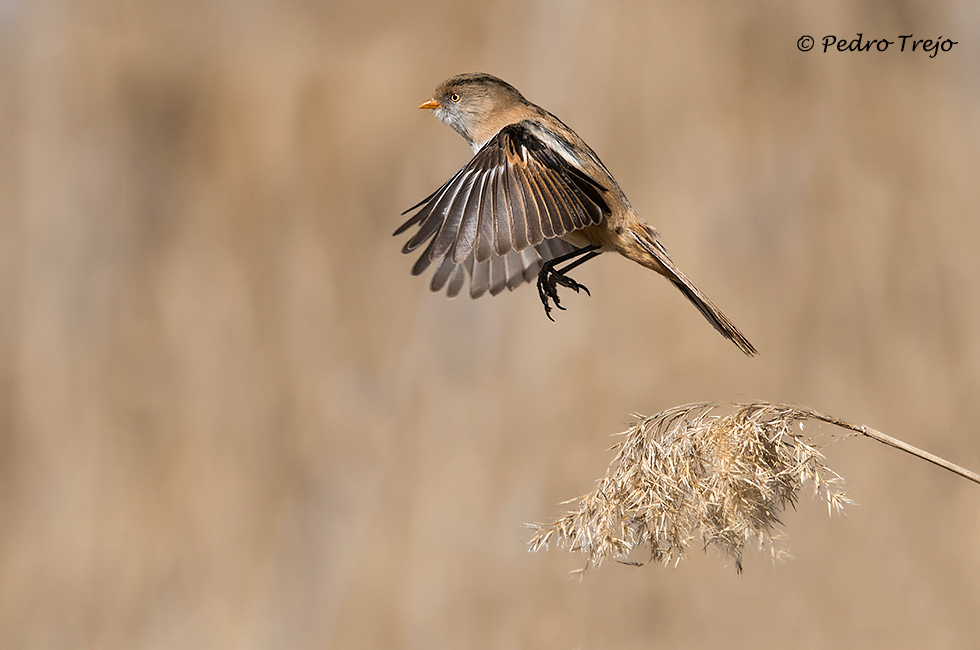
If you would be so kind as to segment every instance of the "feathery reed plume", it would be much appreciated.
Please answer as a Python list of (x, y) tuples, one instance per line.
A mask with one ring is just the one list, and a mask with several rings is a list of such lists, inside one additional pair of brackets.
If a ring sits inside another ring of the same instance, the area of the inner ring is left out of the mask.
[(694, 539), (704, 547), (714, 546), (734, 560), (737, 572), (741, 571), (744, 544), (754, 540), (776, 558), (786, 555), (777, 530), (780, 514), (787, 505), (795, 506), (804, 485), (812, 485), (814, 493), (826, 500), (830, 514), (851, 503), (842, 490), (843, 479), (824, 464), (822, 439), (802, 435), (805, 420), (827, 422), (850, 431), (822, 436), (831, 440), (861, 434), (916, 455), (979, 483), (980, 476), (866, 427), (858, 426), (804, 407), (759, 402), (746, 404), (697, 403), (676, 407), (639, 421), (622, 434), (626, 437), (613, 448), (619, 451), (595, 491), (579, 500), (579, 507), (550, 525), (533, 525), (537, 531), (529, 543), (530, 551), (539, 551), (553, 541), (560, 547), (586, 554), (588, 565), (599, 566), (606, 557), (634, 565), (634, 549), (648, 547), (650, 561), (678, 563)]

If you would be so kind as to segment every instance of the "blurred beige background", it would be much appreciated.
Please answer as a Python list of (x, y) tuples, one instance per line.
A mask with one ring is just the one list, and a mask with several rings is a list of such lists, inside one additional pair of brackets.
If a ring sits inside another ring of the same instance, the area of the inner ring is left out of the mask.
[[(794, 560), (780, 565), (750, 552), (741, 578), (715, 554), (696, 551), (676, 569), (609, 564), (580, 580), (569, 575), (584, 559), (558, 550), (528, 555), (525, 524), (561, 515), (560, 502), (590, 491), (612, 457), (607, 448), (632, 417), (694, 400), (761, 399), (797, 402), (873, 427), (980, 470), (980, 212), (980, 6), (970, 0), (844, 3), (557, 1), (458, 2), (0, 0), (0, 648), (685, 648), (973, 648), (980, 629), (980, 487), (868, 440), (847, 440), (827, 452), (858, 504), (838, 518), (808, 498), (784, 517)], [(460, 137), (415, 107), (451, 74), (480, 70), (500, 75), (567, 122), (598, 151), (642, 215), (661, 230), (675, 260), (747, 334), (763, 354), (750, 360), (718, 335), (670, 284), (630, 262), (603, 256), (577, 273), (593, 296), (569, 296), (555, 324), (545, 318), (533, 287), (476, 301), (431, 294), (392, 235), (402, 211), (437, 187), (472, 155)], [(952, 38), (960, 44), (932, 59), (920, 53), (801, 53), (800, 35), (870, 38)]]

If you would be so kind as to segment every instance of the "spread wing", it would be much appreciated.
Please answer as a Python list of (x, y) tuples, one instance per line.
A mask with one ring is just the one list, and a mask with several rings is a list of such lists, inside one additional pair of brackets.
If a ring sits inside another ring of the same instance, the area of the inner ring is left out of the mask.
[(450, 296), (458, 294), (467, 273), (471, 276), (470, 295), (477, 297), (489, 290), (493, 296), (505, 287), (512, 289), (534, 278), (542, 262), (575, 249), (559, 238), (571, 232), (600, 223), (610, 210), (603, 196), (605, 188), (562, 157), (537, 136), (527, 122), (506, 126), (476, 154), (473, 159), (434, 193), (407, 211), (419, 210), (394, 233), (399, 235), (416, 224), (419, 228), (402, 248), (408, 254), (427, 243), (412, 272), (417, 276), (433, 263), (438, 264), (430, 287), (437, 292), (447, 285)]

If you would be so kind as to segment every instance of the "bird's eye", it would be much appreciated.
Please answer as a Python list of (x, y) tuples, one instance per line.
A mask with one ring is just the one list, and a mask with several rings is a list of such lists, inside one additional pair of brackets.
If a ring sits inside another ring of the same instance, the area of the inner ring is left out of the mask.
[(452, 93), (450, 97), (451, 101), (455, 103), (459, 102), (461, 97), (458, 93)]

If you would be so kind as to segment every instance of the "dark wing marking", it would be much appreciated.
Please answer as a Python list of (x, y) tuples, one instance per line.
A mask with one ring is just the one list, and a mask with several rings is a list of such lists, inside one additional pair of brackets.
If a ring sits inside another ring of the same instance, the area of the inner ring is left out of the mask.
[[(528, 247), (520, 251), (512, 250), (504, 255), (496, 255), (482, 262), (477, 262), (473, 253), (461, 263), (453, 263), (451, 256), (445, 256), (438, 262), (430, 284), (430, 289), (435, 292), (447, 289), (447, 293), (451, 298), (459, 293), (466, 275), (470, 276), (470, 296), (475, 299), (487, 293), (496, 295), (507, 289), (513, 290), (525, 283), (535, 281), (542, 264), (546, 261), (572, 251), (576, 248), (562, 239), (551, 239), (543, 242), (537, 246)], [(429, 266), (428, 258), (423, 255), (426, 260), (423, 270)]]
[(542, 261), (572, 250), (572, 246), (559, 239), (570, 232), (600, 223), (610, 211), (604, 196), (605, 188), (587, 174), (568, 162), (535, 133), (542, 126), (521, 122), (504, 128), (477, 153), (473, 159), (437, 190), (407, 211), (419, 210), (394, 232), (399, 235), (415, 225), (418, 229), (403, 246), (403, 253), (409, 253), (425, 245), (424, 251), (411, 270), (416, 276), (436, 262), (431, 288), (436, 292), (447, 286), (451, 296), (458, 292), (467, 273), (471, 278), (470, 294), (476, 297), (488, 291), (494, 296), (505, 288), (513, 288), (535, 276)]

